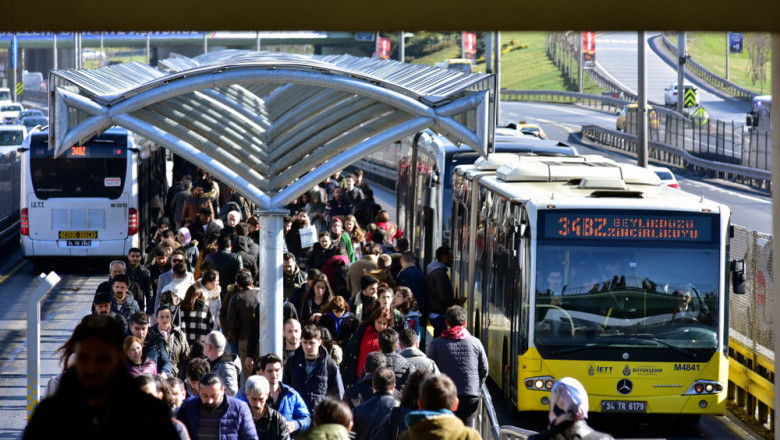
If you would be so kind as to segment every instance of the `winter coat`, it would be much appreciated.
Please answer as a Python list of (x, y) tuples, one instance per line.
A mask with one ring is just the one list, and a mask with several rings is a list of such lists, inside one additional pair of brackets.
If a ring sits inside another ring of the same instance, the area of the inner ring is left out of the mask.
[(238, 379), (242, 369), (241, 362), (237, 354), (231, 353), (224, 353), (214, 361), (210, 361), (211, 368), (211, 372), (217, 374), (222, 380), (225, 386), (225, 391), (227, 395), (234, 396), (238, 392), (239, 386)]
[(239, 292), (232, 297), (228, 305), (227, 321), (223, 324), (227, 332), (235, 340), (248, 340), (250, 335), (250, 329), (253, 322), (257, 320), (255, 312), (259, 304), (259, 290), (251, 289), (247, 289)]
[(243, 267), (248, 268), (252, 274), (253, 279), (257, 278), (258, 272), (258, 250), (254, 248), (257, 246), (251, 240), (248, 236), (241, 236), (234, 240), (235, 244), (232, 248), (232, 252), (240, 256), (242, 260)]
[(354, 206), (350, 200), (346, 197), (342, 197), (341, 201), (337, 201), (334, 197), (329, 200), (323, 213), (323, 218), (326, 222), (330, 223), (334, 217), (342, 217), (353, 213), (354, 209)]
[(394, 407), (384, 416), (379, 424), (372, 430), (371, 435), (372, 440), (397, 440), (401, 434), (408, 429), (405, 420), (405, 416), (412, 411), (418, 410), (416, 401), (414, 407), (404, 406)]
[(422, 351), (416, 348), (407, 348), (400, 352), (401, 356), (407, 359), (408, 362), (415, 367), (415, 370), (420, 369), (426, 369), (435, 374), (440, 373), (439, 369), (435, 362), (427, 357)]
[[(481, 342), (460, 327), (456, 337), (448, 337), (443, 334), (441, 337), (435, 338), (429, 344), (426, 355), (439, 366), (440, 372), (450, 377), (456, 385), (459, 396), (479, 396), (481, 388), (484, 383), (488, 373), (488, 360)], [(449, 332), (455, 328), (446, 330), (445, 334)]]
[(269, 398), (268, 403), (271, 407), (279, 412), (289, 422), (295, 422), (295, 428), (294, 432), (305, 431), (311, 426), (311, 414), (302, 397), (297, 391), (282, 383), (280, 393), (280, 399), (277, 405), (273, 405)]
[(216, 330), (221, 329), (220, 314), (222, 304), (221, 295), (220, 297), (221, 289), (214, 289), (213, 291), (206, 289), (199, 280), (196, 284), (201, 288), (206, 299), (204, 302), (207, 303), (210, 312), (214, 320), (214, 329)]
[(204, 207), (209, 209), (211, 212), (210, 218), (216, 218), (210, 198), (205, 196), (198, 198), (191, 196), (184, 200), (181, 216), (181, 219), (189, 218), (195, 220), (199, 218), (200, 209)]
[(426, 291), (428, 312), (444, 315), (448, 307), (456, 304), (451, 281), (448, 275), (447, 266), (437, 260), (428, 265), (426, 273)]
[[(239, 270), (243, 268), (243, 262), (241, 257), (237, 254), (230, 252), (226, 248), (217, 250), (217, 252), (207, 255), (201, 264), (201, 270), (208, 268), (214, 268), (220, 275), (221, 297), (224, 299), (227, 293), (227, 286), (234, 283)], [(223, 326), (226, 324), (223, 322)]]
[[(255, 426), (249, 406), (245, 403), (232, 397), (225, 395), (219, 408), (223, 411), (220, 421), (219, 428), (219, 438), (222, 440), (247, 440), (249, 439), (258, 440)], [(190, 397), (183, 402), (177, 413), (177, 419), (184, 423), (187, 428), (191, 439), (198, 439), (198, 412), (201, 402), (199, 397)]]
[(373, 397), (357, 407), (353, 409), (353, 416), (356, 435), (355, 440), (371, 440), (371, 433), (374, 428), (381, 423), (383, 417), (398, 403), (391, 393), (375, 393)]
[(199, 258), (199, 251), (195, 243), (191, 242), (181, 248), (186, 252), (186, 259), (190, 271), (194, 270), (195, 267)]
[(171, 325), (167, 338), (164, 338), (159, 329), (159, 324), (155, 324), (150, 330), (157, 335), (157, 337), (164, 341), (166, 350), (168, 354), (171, 364), (171, 368), (173, 376), (178, 376), (179, 370), (179, 366), (183, 361), (189, 357), (190, 351), (190, 347), (185, 334), (180, 328), (173, 325)]
[(451, 412), (446, 410), (440, 411), (413, 411), (406, 415), (405, 420), (409, 428), (399, 436), (399, 440), (481, 440), (480, 434), (475, 430), (464, 425), (464, 423)]
[(156, 363), (152, 360), (146, 357), (142, 357), (142, 364), (136, 364), (127, 357), (126, 366), (128, 371), (132, 377), (136, 377), (143, 374), (149, 375), (153, 376), (157, 374), (157, 367)]
[(292, 358), (288, 360), (284, 368), (283, 382), (289, 385), (300, 393), (310, 412), (313, 412), (319, 402), (330, 396), (342, 400), (344, 389), (336, 362), (331, 359), (326, 349), (320, 346), (320, 354), (315, 363), (314, 369), (309, 375), (306, 371), (306, 361), (303, 348), (299, 347)]
[[(376, 295), (372, 297), (364, 297), (361, 290), (348, 303), (350, 310), (360, 322), (368, 319), (375, 308), (378, 307), (378, 299)], [(368, 304), (366, 304), (366, 298), (372, 298), (373, 300)]]
[(296, 267), (296, 271), (291, 275), (283, 275), (283, 293), (285, 299), (290, 300), (292, 295), (293, 291), (300, 288), (306, 284), (306, 273), (305, 273)]
[(154, 433), (154, 437), (160, 439), (179, 439), (178, 435), (171, 422), (170, 409), (161, 401), (141, 391), (132, 377), (122, 368), (113, 384), (114, 391), (102, 419), (102, 423), (95, 425), (93, 417), (93, 412), (86, 403), (75, 369), (69, 369), (63, 374), (58, 391), (55, 395), (42, 400), (35, 409), (22, 437), (26, 440), (41, 439), (77, 440), (92, 439), (138, 440), (140, 433)]
[(128, 291), (125, 296), (125, 301), (120, 307), (112, 294), (111, 307), (111, 311), (121, 315), (125, 318), (127, 322), (130, 322), (130, 317), (137, 312), (141, 310), (138, 304)]
[(428, 316), (428, 306), (426, 292), (426, 278), (424, 273), (416, 266), (410, 266), (400, 270), (397, 279), (397, 286), (403, 286), (409, 288), (412, 292), (414, 297), (417, 301), (422, 316)]
[(264, 416), (259, 419), (253, 419), (259, 440), (289, 440), (290, 435), (286, 425), (286, 419), (278, 412), (271, 408), (270, 409), (266, 403), (265, 407), (266, 407)]
[(362, 229), (366, 230), (369, 224), (374, 222), (377, 214), (382, 210), (381, 206), (375, 202), (374, 198), (372, 198), (363, 200), (356, 205), (354, 214), (358, 222)]
[(399, 332), (406, 328), (410, 328), (414, 330), (417, 335), (419, 340), (420, 330), (420, 326), (421, 314), (419, 311), (411, 310), (405, 315), (406, 316), (402, 315)]
[(181, 328), (186, 336), (188, 344), (192, 345), (197, 342), (202, 342), (202, 340), (214, 327), (214, 320), (209, 309), (203, 300), (199, 298), (195, 302), (194, 308), (190, 311), (184, 310), (180, 310), (181, 318)]
[(329, 330), (334, 340), (334, 342), (340, 346), (344, 347), (349, 340), (360, 325), (360, 323), (356, 317), (350, 312), (346, 312), (341, 319), (341, 325), (337, 333), (336, 329), (337, 325), (336, 324), (337, 318), (330, 313), (322, 315), (319, 322), (319, 326), (324, 327)]
[(157, 365), (157, 374), (165, 372), (168, 376), (172, 376), (172, 368), (168, 353), (165, 347), (165, 342), (159, 337), (152, 332), (148, 332), (145, 341), (144, 339), (143, 356), (150, 358)]
[(403, 389), (409, 376), (415, 369), (415, 367), (407, 361), (404, 357), (397, 353), (394, 352), (390, 353), (384, 353), (386, 360), (386, 367), (393, 370), (396, 378), (396, 388)]
[(560, 424), (533, 436), (529, 437), (529, 440), (582, 440), (614, 440), (611, 435), (597, 431), (588, 426), (586, 420), (579, 420), (574, 422), (568, 421)]
[(299, 440), (350, 440), (350, 433), (347, 428), (339, 424), (322, 424), (307, 431), (297, 439)]
[[(126, 266), (126, 274), (131, 282), (133, 282), (139, 287), (140, 295), (144, 297), (145, 310), (148, 314), (152, 312), (151, 308), (154, 302), (153, 284), (151, 278), (149, 270), (141, 264), (135, 269), (128, 264)], [(139, 301), (139, 308), (141, 303)]]
[(361, 277), (366, 273), (378, 269), (378, 257), (375, 255), (364, 255), (361, 259), (355, 262), (350, 266), (347, 277), (347, 286), (353, 298), (362, 289), (361, 284)]
[[(351, 387), (352, 385), (356, 384), (359, 377), (358, 367), (361, 363), (361, 345), (367, 329), (369, 325), (361, 325), (354, 333), (344, 349), (345, 356), (340, 365), (341, 372), (343, 381), (347, 387)], [(367, 355), (368, 353), (363, 354)]]
[(306, 265), (307, 269), (311, 269), (315, 268), (321, 270), (330, 258), (338, 253), (340, 248), (335, 244), (331, 245), (328, 249), (324, 249), (318, 241), (312, 246), (311, 251), (307, 259)]
[(341, 296), (347, 300), (350, 298), (350, 294), (347, 288), (347, 279), (349, 271), (350, 262), (348, 257), (339, 254), (330, 258), (323, 267), (322, 271), (327, 277), (332, 290), (335, 295)]

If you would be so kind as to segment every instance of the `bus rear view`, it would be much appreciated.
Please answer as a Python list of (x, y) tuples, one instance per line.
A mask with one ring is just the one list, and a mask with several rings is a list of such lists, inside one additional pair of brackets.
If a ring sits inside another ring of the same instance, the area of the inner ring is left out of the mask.
[(128, 131), (119, 129), (111, 129), (83, 144), (71, 147), (59, 157), (55, 158), (46, 132), (33, 133), (28, 139), (29, 147), (23, 157), (21, 206), (22, 212), (21, 244), (26, 258), (79, 256), (84, 257), (117, 257), (125, 255), (131, 247), (138, 246), (138, 190), (133, 162), (136, 154), (130, 148)]

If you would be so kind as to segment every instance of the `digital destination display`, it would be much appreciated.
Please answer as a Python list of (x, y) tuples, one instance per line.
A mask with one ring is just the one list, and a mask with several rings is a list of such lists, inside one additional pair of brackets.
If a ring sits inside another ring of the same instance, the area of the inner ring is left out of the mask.
[[(84, 158), (99, 158), (103, 159), (114, 158), (123, 158), (126, 154), (126, 150), (125, 146), (107, 144), (89, 144), (85, 145), (78, 145), (70, 147), (61, 157), (64, 158), (73, 158), (77, 159)], [(53, 156), (53, 150), (44, 145), (31, 148), (31, 156), (34, 158), (47, 158)]]
[(708, 242), (712, 241), (714, 215), (699, 215), (658, 213), (654, 214), (632, 212), (556, 211), (547, 211), (539, 214), (544, 216), (542, 236), (547, 239), (599, 239), (622, 240), (676, 241), (685, 242)]

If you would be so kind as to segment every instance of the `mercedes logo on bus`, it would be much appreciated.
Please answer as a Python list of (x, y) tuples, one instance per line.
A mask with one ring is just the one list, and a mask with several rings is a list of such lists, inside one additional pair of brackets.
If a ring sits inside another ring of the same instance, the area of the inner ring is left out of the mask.
[(632, 392), (633, 388), (633, 386), (632, 382), (628, 379), (622, 379), (618, 382), (617, 386), (617, 390), (620, 394), (625, 395), (626, 395)]

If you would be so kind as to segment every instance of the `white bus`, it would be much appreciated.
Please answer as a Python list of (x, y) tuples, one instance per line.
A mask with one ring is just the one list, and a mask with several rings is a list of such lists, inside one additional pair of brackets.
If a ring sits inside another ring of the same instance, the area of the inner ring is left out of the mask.
[(59, 158), (54, 157), (47, 131), (34, 132), (26, 140), (22, 149), (21, 198), (21, 245), (26, 258), (36, 260), (47, 257), (120, 257), (126, 255), (131, 247), (143, 247), (155, 219), (150, 218), (147, 195), (152, 179), (163, 179), (164, 151), (147, 142), (143, 143), (127, 130), (112, 128), (83, 144), (71, 147)]

